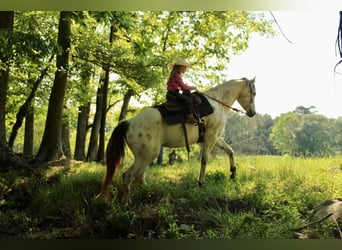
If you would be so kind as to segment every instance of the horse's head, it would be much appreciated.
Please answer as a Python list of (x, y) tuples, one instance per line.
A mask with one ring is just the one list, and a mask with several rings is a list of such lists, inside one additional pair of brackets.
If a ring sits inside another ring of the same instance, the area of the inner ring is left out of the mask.
[(255, 80), (255, 76), (252, 80), (244, 79), (246, 82), (237, 100), (246, 112), (246, 115), (250, 117), (252, 117), (256, 114), (255, 107), (255, 103), (256, 89), (254, 84)]

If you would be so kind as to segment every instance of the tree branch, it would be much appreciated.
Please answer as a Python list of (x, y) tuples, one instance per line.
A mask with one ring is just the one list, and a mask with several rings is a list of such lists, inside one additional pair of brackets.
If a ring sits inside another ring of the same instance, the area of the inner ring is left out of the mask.
[(275, 17), (272, 12), (273, 11), (269, 11), (273, 19), (281, 33), (284, 38), (291, 44), (293, 44), (293, 42), (289, 40), (285, 34), (284, 33), (281, 27), (277, 21)]

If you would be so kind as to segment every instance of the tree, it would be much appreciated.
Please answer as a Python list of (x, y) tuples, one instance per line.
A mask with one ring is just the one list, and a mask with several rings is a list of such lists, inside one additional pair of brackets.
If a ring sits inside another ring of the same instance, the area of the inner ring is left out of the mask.
[[(77, 124), (76, 139), (74, 153), (74, 160), (86, 160), (86, 152), (85, 154), (87, 132), (90, 127), (88, 123), (90, 114), (91, 101), (92, 97), (96, 92), (92, 90), (95, 89), (93, 82), (96, 71), (96, 65), (90, 61), (92, 60), (90, 47), (95, 47), (97, 42), (96, 36), (94, 36), (97, 24), (91, 18), (85, 18), (86, 25), (84, 26), (77, 23), (73, 35), (72, 62), (71, 69), (73, 74), (69, 82), (70, 95), (69, 99), (73, 102), (75, 107), (78, 107), (77, 118)], [(90, 29), (93, 32), (89, 32)]]
[(24, 142), (23, 155), (26, 157), (32, 157), (34, 154), (34, 113), (33, 106), (32, 108), (28, 113), (26, 116), (25, 121), (25, 129)]
[(313, 114), (307, 114), (302, 117), (303, 121), (303, 124), (301, 128), (297, 133), (296, 139), (297, 149), (296, 153), (305, 156), (330, 155), (334, 153), (334, 145), (333, 141), (335, 136), (332, 131), (329, 120), (325, 116)]
[(0, 70), (0, 138), (1, 144), (6, 144), (6, 128), (5, 123), (6, 109), (6, 105), (9, 76), (10, 66), (10, 61), (12, 54), (12, 36), (14, 20), (14, 11), (0, 11), (0, 33), (2, 44), (1, 43), (0, 58), (1, 65)]
[[(10, 35), (2, 33), (0, 41), (1, 70), (7, 69), (5, 61), (12, 67), (7, 76), (10, 80), (4, 88), (0, 87), (0, 115), (2, 142), (6, 145), (6, 132), (13, 124), (10, 142), (16, 151), (24, 149), (26, 155), (34, 154), (37, 150), (36, 161), (41, 162), (58, 159), (64, 155), (61, 133), (66, 133), (64, 137), (67, 146), (69, 139), (67, 126), (62, 126), (69, 124), (72, 130), (76, 125), (76, 114), (79, 114), (77, 139), (75, 150), (75, 158), (84, 160), (87, 129), (91, 127), (88, 123), (89, 111), (94, 109), (90, 105), (95, 102), (96, 89), (106, 83), (109, 87), (104, 86), (103, 97), (107, 94), (112, 103), (109, 105), (104, 97), (98, 107), (102, 114), (99, 134), (96, 140), (98, 144), (97, 159), (102, 160), (105, 140), (105, 132), (111, 126), (106, 124), (106, 114), (110, 106), (123, 100), (120, 112), (121, 119), (130, 115), (129, 103), (132, 98), (138, 99), (144, 94), (150, 95), (154, 105), (164, 100), (165, 88), (165, 80), (169, 71), (167, 64), (176, 57), (183, 56), (194, 62), (198, 62), (194, 74), (194, 83), (201, 77), (217, 79), (214, 75), (226, 65), (231, 55), (246, 48), (250, 32), (270, 33), (270, 25), (261, 16), (245, 12), (170, 12), (166, 11), (158, 12), (135, 11), (129, 12), (30, 12), (17, 12), (13, 28), (17, 31)], [(111, 43), (108, 38), (108, 29), (112, 25), (115, 29), (115, 38)], [(32, 139), (43, 137), (39, 147), (32, 150)], [(20, 130), (25, 118), (25, 142)], [(108, 81), (100, 81), (101, 69), (107, 77)], [(68, 120), (61, 119), (66, 112), (63, 107), (67, 107)], [(46, 118), (44, 126), (33, 126)], [(15, 50), (11, 50), (11, 44), (15, 44)], [(217, 25), (222, 26), (220, 30), (215, 29)], [(210, 60), (218, 63), (207, 63)], [(58, 68), (49, 67), (54, 64)], [(70, 17), (75, 21), (71, 24)], [(1, 73), (1, 78), (6, 75)], [(0, 154), (8, 155), (8, 152)], [(113, 75), (117, 76), (112, 80)]]
[(269, 135), (274, 122), (269, 115), (262, 115), (258, 114), (252, 119), (246, 119), (246, 117), (233, 112), (231, 112), (228, 117), (225, 130), (225, 139), (233, 148), (235, 152), (246, 154), (274, 154), (274, 149), (269, 139)]
[(302, 106), (298, 106), (298, 108), (297, 106), (293, 112), (294, 113), (300, 115), (304, 115), (317, 113), (316, 108), (315, 106), (306, 107)]
[(61, 139), (62, 131), (62, 118), (65, 92), (67, 84), (67, 80), (69, 60), (71, 29), (71, 12), (63, 11), (60, 12), (58, 36), (58, 44), (60, 47), (60, 53), (57, 54), (57, 58), (56, 65), (57, 69), (55, 75), (54, 81), (49, 100), (49, 104), (44, 133), (43, 137), (36, 159), (37, 162), (41, 162), (57, 160), (64, 156)]
[[(8, 90), (6, 103), (7, 115), (6, 120), (7, 130), (12, 124), (12, 128), (8, 143), (15, 152), (23, 150), (21, 137), (17, 142), (15, 141), (25, 118), (33, 112), (34, 106), (40, 109), (45, 103), (48, 95), (46, 85), (49, 85), (45, 79), (51, 72), (51, 68), (52, 62), (55, 58), (56, 46), (57, 40), (55, 35), (56, 33), (54, 27), (55, 13), (51, 12), (39, 12), (34, 11), (30, 12), (16, 12), (14, 25), (15, 29), (12, 38), (12, 42), (15, 48), (11, 61), (11, 66), (10, 85)], [(34, 140), (33, 129), (34, 127), (32, 123), (30, 126), (26, 126), (25, 133), (25, 140)], [(34, 122), (33, 118), (27, 122)], [(28, 144), (24, 142), (26, 149)], [(37, 116), (31, 116), (31, 118), (40, 116)]]
[(7, 165), (10, 160), (8, 155), (12, 153), (7, 144), (6, 135), (6, 126), (5, 122), (6, 118), (6, 104), (8, 87), (10, 67), (10, 62), (12, 55), (12, 38), (14, 19), (14, 11), (0, 11), (0, 40), (1, 44), (0, 49), (0, 167), (9, 167), (5, 165)]
[(270, 139), (277, 151), (281, 153), (286, 154), (294, 155), (297, 151), (297, 147), (296, 140), (297, 134), (301, 129), (303, 124), (300, 116), (291, 112), (280, 115), (276, 120), (270, 135)]
[(338, 117), (340, 118), (330, 120), (331, 133), (333, 136), (333, 142), (332, 142), (334, 146), (334, 154), (342, 154), (342, 117)]
[(87, 62), (85, 63), (81, 63), (80, 82), (76, 98), (79, 104), (78, 110), (77, 127), (75, 147), (74, 154), (74, 160), (86, 160), (85, 152), (86, 138), (88, 128), (88, 124), (90, 108), (90, 99), (89, 90), (92, 68), (92, 66)]
[(270, 140), (269, 139), (272, 128), (274, 124), (274, 121), (271, 116), (266, 114), (264, 115), (259, 115), (257, 114), (255, 118), (255, 119), (257, 126), (255, 133), (255, 137), (254, 139), (256, 142), (256, 154), (274, 154), (275, 150)]
[[(12, 128), (12, 131), (8, 143), (10, 148), (12, 148), (19, 129), (22, 125), (24, 118), (28, 116), (33, 112), (33, 108), (32, 101), (34, 98), (37, 90), (44, 77), (46, 76), (50, 65), (48, 64), (42, 71), (38, 79), (33, 82), (31, 91), (27, 98), (22, 106), (20, 106), (19, 110), (16, 115), (16, 120)], [(54, 56), (54, 52), (50, 58), (48, 62), (49, 63), (53, 60)], [(24, 130), (29, 134), (34, 131)], [(30, 117), (33, 118), (33, 116)]]
[(212, 82), (217, 83), (226, 80), (226, 76), (224, 72), (231, 56), (240, 52), (247, 48), (250, 35), (254, 32), (265, 35), (272, 34), (272, 30), (270, 22), (263, 20), (261, 15), (249, 12), (237, 11), (196, 11), (192, 12), (166, 11), (137, 12), (137, 21), (133, 23), (135, 31), (131, 36), (135, 54), (143, 58), (144, 65), (152, 68), (157, 76), (154, 81), (152, 96), (156, 95), (155, 100), (164, 100), (165, 92), (165, 80), (169, 71), (167, 65), (177, 57), (184, 57), (194, 64), (194, 70), (188, 76), (193, 84), (198, 85), (207, 85)]
[[(103, 91), (104, 93), (103, 87), (103, 83), (102, 85), (98, 87), (96, 99), (96, 111), (93, 120), (90, 138), (89, 142), (87, 155), (86, 160), (89, 161), (96, 161), (98, 151), (99, 139), (99, 135), (101, 124), (101, 120), (103, 109), (102, 107), (103, 103)], [(105, 77), (104, 76), (101, 78), (101, 82), (103, 82)]]

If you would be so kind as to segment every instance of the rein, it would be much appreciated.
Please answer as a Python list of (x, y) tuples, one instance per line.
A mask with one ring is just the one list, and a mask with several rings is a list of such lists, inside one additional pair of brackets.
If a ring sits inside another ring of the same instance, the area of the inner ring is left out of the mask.
[(204, 93), (200, 93), (207, 97), (213, 100), (226, 107), (236, 112), (245, 114), (245, 112), (241, 110), (228, 105), (225, 103), (215, 98)]

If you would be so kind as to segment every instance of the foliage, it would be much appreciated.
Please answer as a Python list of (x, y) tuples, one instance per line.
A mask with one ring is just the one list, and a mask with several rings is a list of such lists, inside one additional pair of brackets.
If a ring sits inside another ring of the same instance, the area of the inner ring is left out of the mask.
[(270, 134), (272, 128), (274, 124), (274, 120), (268, 115), (263, 115), (257, 114), (254, 118), (250, 119), (244, 116), (231, 112), (228, 117), (225, 130), (225, 140), (231, 145), (235, 152), (239, 153), (250, 154), (274, 154), (275, 150), (272, 144), (269, 139)]
[[(169, 166), (150, 168), (146, 176), (148, 184), (143, 187), (133, 184), (131, 205), (122, 208), (117, 204), (118, 186), (122, 181), (118, 178), (111, 189), (114, 199), (109, 203), (94, 199), (100, 187), (104, 170), (101, 165), (91, 164), (72, 164), (69, 169), (59, 167), (37, 170), (33, 173), (21, 172), (0, 174), (0, 212), (0, 238), (50, 239), (65, 238), (88, 238), (193, 239), (291, 239), (296, 237), (296, 228), (308, 223), (313, 208), (323, 201), (339, 196), (342, 177), (341, 167), (342, 157), (302, 159), (285, 156), (251, 156), (237, 157), (238, 167), (237, 178), (234, 182), (229, 180), (226, 156), (219, 156), (208, 165), (205, 187), (199, 188), (196, 181), (199, 170), (199, 162), (194, 160)], [(302, 231), (316, 238), (327, 239), (338, 238), (337, 227), (314, 224)], [(130, 159), (125, 159), (124, 170), (128, 167)]]
[(326, 117), (319, 115), (314, 115), (310, 114), (312, 115), (307, 115), (303, 116), (303, 126), (298, 133), (296, 138), (296, 142), (298, 145), (298, 154), (305, 155), (329, 155), (334, 153), (334, 149), (333, 140), (335, 136), (333, 129), (330, 122)]
[(287, 153), (293, 155), (313, 156), (316, 155), (332, 155), (341, 153), (340, 149), (341, 137), (340, 138), (341, 130), (341, 119), (329, 119), (322, 115), (310, 113), (306, 114), (295, 113), (289, 112), (290, 113), (283, 114), (276, 119), (270, 135), (270, 139), (277, 150), (281, 153)]
[[(43, 69), (51, 64), (49, 58), (57, 51), (57, 31), (56, 26), (58, 22), (58, 16), (52, 12), (16, 12), (14, 27), (15, 31), (12, 38), (15, 45), (15, 52), (11, 59), (12, 59), (10, 80), (8, 94), (8, 99), (6, 105), (7, 113), (7, 117), (6, 121), (8, 126), (12, 123), (19, 108), (24, 102), (31, 90), (34, 83)], [(44, 80), (37, 92), (34, 102), (35, 106), (40, 107), (47, 104), (48, 96), (52, 83)], [(49, 74), (53, 74), (53, 69), (51, 66)]]
[(295, 141), (297, 132), (302, 128), (302, 122), (299, 115), (290, 112), (285, 114), (284, 114), (277, 118), (271, 132), (270, 138), (274, 145), (277, 150), (282, 153), (287, 153), (292, 155), (297, 151)]
[[(222, 81), (223, 76), (219, 72), (226, 67), (231, 56), (242, 51), (247, 48), (249, 38), (252, 33), (258, 33), (264, 35), (273, 35), (271, 23), (265, 19), (262, 13), (236, 11), (220, 12), (197, 11), (193, 12), (153, 11), (107, 11), (103, 12), (91, 11), (76, 11), (70, 13), (71, 22), (71, 45), (70, 52), (71, 56), (68, 68), (68, 81), (67, 90), (64, 101), (65, 105), (64, 113), (68, 114), (72, 130), (77, 122), (78, 108), (95, 101), (96, 89), (101, 86), (102, 71), (104, 67), (110, 66), (110, 90), (108, 98), (110, 107), (121, 101), (122, 95), (131, 90), (139, 101), (143, 94), (149, 95), (153, 103), (158, 103), (164, 100), (165, 92), (165, 80), (169, 71), (167, 64), (176, 57), (187, 57), (194, 65), (195, 71), (191, 80), (197, 85), (202, 84), (203, 76), (208, 81)], [(35, 141), (42, 136), (39, 132), (44, 123), (36, 118), (46, 115), (48, 102), (53, 81), (56, 63), (54, 55), (62, 53), (57, 44), (58, 22), (59, 12), (27, 11), (16, 11), (14, 18), (14, 33), (10, 36), (1, 38), (2, 48), (7, 44), (13, 44), (13, 52), (10, 59), (10, 77), (6, 110), (6, 121), (7, 131), (11, 131), (10, 127), (15, 123), (18, 110), (25, 101), (33, 88), (33, 84), (41, 74), (45, 68), (49, 69), (37, 89), (32, 104), (35, 115)], [(21, 151), (23, 138), (19, 136), (14, 146), (15, 150)], [(113, 29), (115, 34), (113, 41), (109, 41), (108, 37), (109, 29)]]

